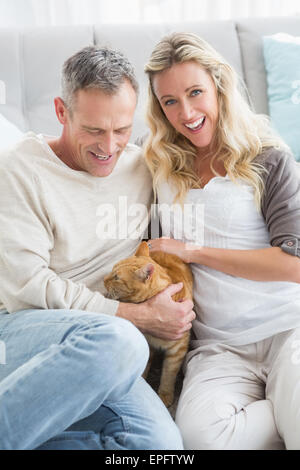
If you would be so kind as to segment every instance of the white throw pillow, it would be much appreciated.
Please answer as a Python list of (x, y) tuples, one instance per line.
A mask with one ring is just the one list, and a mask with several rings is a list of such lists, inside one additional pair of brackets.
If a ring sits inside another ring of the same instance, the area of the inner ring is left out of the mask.
[(0, 151), (12, 146), (22, 138), (23, 134), (14, 124), (9, 121), (0, 113)]

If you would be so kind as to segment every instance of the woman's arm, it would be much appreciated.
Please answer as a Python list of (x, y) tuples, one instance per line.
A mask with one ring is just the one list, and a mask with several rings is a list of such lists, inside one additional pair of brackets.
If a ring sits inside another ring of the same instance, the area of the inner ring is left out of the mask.
[(278, 247), (273, 247), (254, 250), (241, 250), (223, 249), (207, 247), (202, 247), (186, 244), (180, 241), (164, 237), (159, 239), (149, 240), (151, 246), (150, 252), (159, 250), (175, 254), (188, 263), (197, 263), (222, 272), (235, 276), (257, 281), (283, 281), (300, 283), (300, 258), (284, 252)]
[(300, 283), (300, 259), (284, 252), (278, 247), (273, 247), (254, 250), (241, 250), (221, 249), (205, 247), (201, 247), (191, 250), (187, 250), (187, 256), (188, 262), (198, 263), (228, 274), (256, 281), (283, 281)]

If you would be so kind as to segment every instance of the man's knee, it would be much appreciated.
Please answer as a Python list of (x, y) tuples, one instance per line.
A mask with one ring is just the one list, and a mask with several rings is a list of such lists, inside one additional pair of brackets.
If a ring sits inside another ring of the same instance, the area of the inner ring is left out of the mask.
[(132, 355), (136, 358), (138, 357), (143, 358), (147, 361), (149, 356), (149, 347), (146, 339), (144, 335), (135, 327), (133, 323), (124, 319), (117, 317), (113, 317), (113, 321), (110, 326), (112, 330), (112, 340), (115, 346), (121, 348), (126, 356), (126, 348), (128, 353)]
[(96, 357), (103, 358), (103, 353), (107, 358), (107, 364), (114, 360), (116, 365), (119, 363), (126, 363), (129, 368), (132, 363), (138, 364), (141, 363), (141, 367), (145, 367), (149, 356), (149, 346), (144, 336), (130, 321), (117, 317), (98, 314), (86, 315), (84, 323), (81, 323), (77, 331), (78, 335), (81, 337), (83, 347), (88, 341), (90, 344), (90, 349), (94, 350)]

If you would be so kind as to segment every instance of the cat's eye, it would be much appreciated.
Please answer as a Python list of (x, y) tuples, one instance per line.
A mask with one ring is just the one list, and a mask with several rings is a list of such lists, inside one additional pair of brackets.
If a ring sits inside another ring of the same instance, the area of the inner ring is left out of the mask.
[(116, 273), (113, 278), (115, 280), (119, 280), (119, 277)]

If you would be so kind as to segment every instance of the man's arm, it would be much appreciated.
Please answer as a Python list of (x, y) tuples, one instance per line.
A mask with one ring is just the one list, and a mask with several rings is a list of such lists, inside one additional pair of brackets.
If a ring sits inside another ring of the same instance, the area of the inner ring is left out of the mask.
[(179, 289), (170, 292), (170, 287), (150, 300), (139, 305), (131, 304), (121, 304), (115, 300), (107, 299), (98, 292), (93, 292), (84, 285), (61, 277), (50, 268), (51, 252), (55, 242), (55, 229), (48, 218), (47, 210), (38, 190), (34, 188), (35, 182), (15, 173), (13, 167), (8, 169), (0, 167), (1, 190), (0, 209), (0, 299), (5, 309), (9, 312), (32, 308), (41, 309), (75, 309), (117, 315), (131, 321), (144, 332), (168, 339), (176, 339), (182, 335), (185, 330), (191, 327), (191, 322), (196, 316), (191, 311), (193, 307), (190, 301), (179, 303), (173, 302), (170, 295)]
[(34, 176), (24, 178), (12, 168), (0, 168), (1, 192), (0, 207), (0, 299), (7, 311), (11, 313), (19, 310), (32, 308), (49, 309), (76, 309), (111, 314), (115, 314), (119, 305), (118, 301), (107, 299), (98, 292), (93, 292), (84, 285), (62, 278), (49, 268), (50, 262), (50, 254), (55, 242), (53, 230), (42, 201), (37, 195), (38, 191), (34, 189), (35, 185)]

